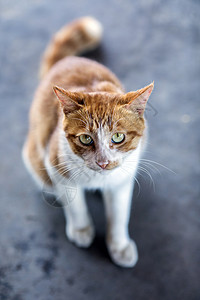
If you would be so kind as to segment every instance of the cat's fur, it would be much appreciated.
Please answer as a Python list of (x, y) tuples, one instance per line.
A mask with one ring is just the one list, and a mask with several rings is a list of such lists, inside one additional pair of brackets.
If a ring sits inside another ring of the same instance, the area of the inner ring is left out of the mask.
[[(134, 266), (137, 261), (137, 250), (134, 241), (129, 238), (128, 226), (134, 179), (140, 156), (144, 147), (146, 136), (145, 121), (143, 115), (146, 103), (153, 89), (153, 83), (137, 91), (125, 93), (119, 81), (113, 73), (99, 63), (83, 58), (71, 56), (97, 46), (101, 38), (102, 27), (94, 18), (86, 17), (69, 24), (58, 32), (46, 50), (40, 72), (42, 80), (36, 92), (30, 113), (30, 127), (28, 135), (23, 151), (24, 160), (29, 170), (41, 187), (52, 187), (62, 203), (67, 222), (66, 231), (68, 238), (80, 247), (89, 247), (94, 239), (94, 227), (84, 199), (84, 189), (101, 189), (103, 193), (107, 218), (107, 235), (106, 239), (109, 252), (112, 259), (118, 265), (128, 267)], [(125, 134), (125, 140), (119, 144), (114, 144), (111, 140), (112, 136), (117, 132)], [(82, 144), (79, 139), (80, 134), (86, 134), (91, 136), (94, 142), (88, 146)], [(75, 192), (71, 197), (67, 191), (69, 186), (74, 188)]]

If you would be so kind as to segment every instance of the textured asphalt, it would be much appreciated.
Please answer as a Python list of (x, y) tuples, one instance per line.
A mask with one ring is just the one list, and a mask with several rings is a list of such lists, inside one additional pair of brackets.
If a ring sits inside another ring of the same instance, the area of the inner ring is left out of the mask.
[[(200, 117), (199, 87), (200, 71), (200, 3), (196, 0), (186, 1), (168, 0), (164, 1), (152, 0), (133, 1), (129, 0), (111, 0), (107, 1), (79, 0), (70, 1), (62, 0), (17, 0), (0, 1), (0, 158), (0, 300), (88, 300), (92, 299), (133, 300), (200, 300), (199, 280), (200, 276), (200, 160), (199, 155), (200, 137), (199, 133)], [(97, 230), (97, 236), (91, 248), (87, 250), (78, 249), (66, 240), (64, 229), (64, 218), (62, 209), (53, 207), (45, 202), (43, 197), (27, 173), (21, 160), (21, 148), (27, 131), (28, 121), (28, 112), (38, 80), (37, 74), (40, 58), (49, 39), (58, 28), (73, 19), (85, 15), (96, 16), (104, 24), (104, 37), (100, 48), (89, 56), (103, 63), (116, 73), (128, 91), (140, 88), (155, 80), (155, 88), (148, 106), (146, 116), (149, 122), (149, 143), (144, 158), (158, 162), (153, 166), (145, 165), (153, 179), (154, 185), (146, 173), (137, 174), (141, 190), (136, 186), (130, 224), (130, 233), (137, 243), (139, 252), (139, 261), (134, 269), (123, 269), (111, 264), (104, 242), (105, 227), (103, 207), (100, 193), (88, 193), (88, 201)]]

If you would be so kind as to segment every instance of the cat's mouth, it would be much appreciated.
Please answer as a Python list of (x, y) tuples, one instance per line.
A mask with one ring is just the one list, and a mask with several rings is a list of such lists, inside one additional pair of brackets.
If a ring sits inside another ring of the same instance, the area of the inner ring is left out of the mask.
[(96, 165), (87, 165), (88, 168), (101, 174), (106, 174), (120, 166), (119, 162), (115, 161), (117, 162), (110, 162), (104, 165), (94, 164)]

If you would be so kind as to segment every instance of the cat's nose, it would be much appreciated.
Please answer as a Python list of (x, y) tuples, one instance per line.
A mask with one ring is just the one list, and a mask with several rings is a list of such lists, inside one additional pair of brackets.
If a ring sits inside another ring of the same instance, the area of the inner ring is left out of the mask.
[(109, 163), (108, 161), (103, 161), (105, 162), (101, 161), (97, 161), (99, 162), (96, 162), (98, 166), (99, 166), (103, 169), (105, 169)]

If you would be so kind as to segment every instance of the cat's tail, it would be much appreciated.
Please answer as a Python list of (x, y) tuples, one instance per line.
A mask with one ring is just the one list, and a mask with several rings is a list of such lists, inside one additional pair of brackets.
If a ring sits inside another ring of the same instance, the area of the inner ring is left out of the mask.
[(102, 33), (102, 27), (100, 23), (95, 19), (91, 17), (83, 17), (69, 24), (62, 28), (57, 32), (53, 38), (45, 51), (42, 61), (40, 71), (40, 77), (43, 78), (54, 64), (58, 61), (66, 56), (77, 55), (88, 50), (91, 50), (97, 47), (101, 39)]

